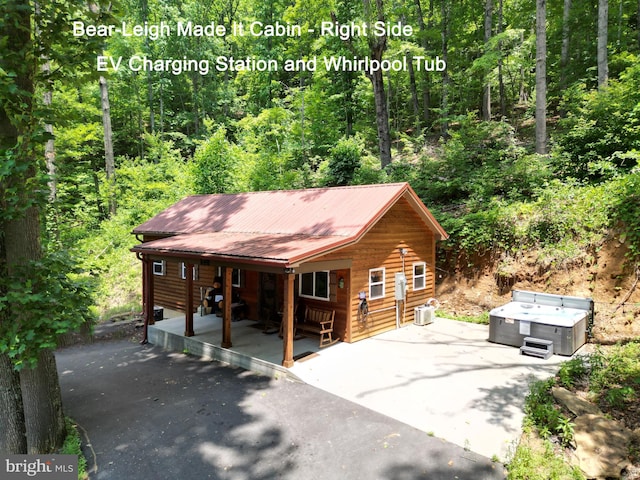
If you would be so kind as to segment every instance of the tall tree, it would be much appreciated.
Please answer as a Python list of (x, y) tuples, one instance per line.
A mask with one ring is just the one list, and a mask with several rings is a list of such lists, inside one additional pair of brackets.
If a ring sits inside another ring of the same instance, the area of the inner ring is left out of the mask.
[[(491, 38), (492, 28), (493, 4), (493, 0), (486, 0), (485, 4), (484, 27), (484, 38), (485, 52), (488, 48), (488, 45)], [(491, 120), (491, 84), (489, 79), (489, 75), (487, 75), (485, 81), (483, 95), (482, 112), (483, 120), (487, 121)]]
[[(12, 2), (4, 0), (0, 3), (0, 23), (3, 40), (11, 39), (12, 48), (7, 49), (0, 58), (0, 68), (4, 73), (12, 75), (13, 81), (11, 85), (1, 84), (0, 119), (0, 154), (4, 168), (11, 167), (9, 172), (3, 172), (0, 184), (0, 199), (2, 203), (0, 211), (0, 251), (3, 255), (0, 259), (0, 278), (8, 278), (18, 264), (39, 257), (39, 217), (37, 209), (25, 206), (29, 204), (25, 189), (19, 188), (34, 176), (32, 145), (29, 144), (28, 128), (20, 118), (20, 113), (30, 113), (34, 90), (33, 81), (34, 69), (33, 62), (27, 60), (33, 49), (31, 34), (31, 6), (28, 0)], [(2, 408), (0, 436), (0, 447), (5, 454), (27, 453), (27, 440), (20, 380), (7, 351), (3, 351), (0, 356), (0, 404)], [(13, 304), (7, 309), (0, 309), (0, 325), (21, 319), (19, 306)], [(9, 205), (10, 190), (15, 192), (14, 205)], [(8, 286), (3, 286), (3, 295), (8, 295)], [(21, 211), (10, 214), (16, 207)]]
[[(447, 0), (441, 0), (441, 17), (442, 26), (441, 30), (442, 52), (442, 58), (445, 64), (449, 61), (449, 48), (450, 16), (451, 10), (451, 6)], [(441, 124), (441, 134), (446, 137), (448, 134), (449, 97), (449, 86), (450, 78), (447, 68), (443, 73), (441, 103), (441, 114), (443, 117)]]
[(546, 102), (547, 87), (546, 74), (546, 0), (536, 0), (536, 96), (535, 119), (535, 149), (538, 154), (547, 154), (546, 116), (547, 115)]
[(70, 292), (67, 276), (43, 255), (40, 207), (47, 202), (45, 181), (39, 173), (43, 166), (40, 148), (47, 137), (41, 126), (45, 116), (34, 98), (40, 52), (47, 50), (61, 25), (70, 25), (66, 13), (72, 9), (68, 3), (42, 4), (43, 18), (47, 18), (47, 34), (38, 35), (38, 45), (33, 43), (34, 31), (33, 4), (28, 0), (0, 0), (0, 42), (3, 46), (0, 66), (3, 76), (0, 82), (0, 363), (0, 405), (2, 409), (0, 436), (0, 446), (5, 453), (49, 453), (60, 446), (65, 434), (65, 426), (55, 358), (52, 351), (58, 334), (64, 331), (63, 325), (72, 317), (86, 318), (86, 314), (76, 310), (66, 302), (80, 292)]
[[(498, 44), (499, 55), (498, 64), (498, 73), (500, 114), (503, 118), (507, 116), (506, 107), (506, 99), (504, 79), (503, 68), (503, 44), (501, 40)], [(497, 33), (500, 37), (503, 32), (503, 6), (504, 0), (499, 0)]]
[[(373, 86), (373, 90), (376, 114), (376, 122), (378, 137), (378, 142), (381, 168), (383, 168), (391, 163), (391, 139), (389, 125), (389, 115), (385, 92), (383, 71), (380, 69), (366, 73)], [(370, 25), (377, 21), (385, 22), (384, 4), (382, 0), (375, 0), (375, 6), (372, 5), (371, 0), (363, 0), (364, 14), (367, 21)], [(386, 35), (374, 36), (370, 34), (367, 38), (369, 48), (370, 58), (380, 62), (387, 47), (387, 39)]]
[(599, 0), (598, 5), (598, 16), (597, 55), (598, 87), (600, 88), (606, 85), (608, 78), (608, 58), (607, 53), (608, 31), (608, 0)]
[(116, 215), (116, 202), (114, 184), (115, 186), (115, 163), (112, 136), (113, 138), (113, 132), (111, 124), (111, 111), (110, 106), (108, 85), (107, 80), (104, 76), (100, 76), (99, 80), (103, 118), (104, 141), (105, 161), (106, 176), (110, 188), (109, 195), (109, 212), (111, 216)]
[(562, 40), (560, 62), (560, 85), (562, 89), (566, 84), (567, 69), (569, 61), (569, 57), (570, 35), (571, 31), (570, 26), (570, 19), (572, 0), (564, 0), (563, 5), (562, 35)]

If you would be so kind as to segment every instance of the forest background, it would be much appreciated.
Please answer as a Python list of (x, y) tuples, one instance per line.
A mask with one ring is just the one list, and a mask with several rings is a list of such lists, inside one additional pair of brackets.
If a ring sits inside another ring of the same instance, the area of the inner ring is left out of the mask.
[[(95, 280), (96, 314), (139, 308), (139, 263), (129, 252), (132, 228), (185, 195), (401, 181), (408, 181), (452, 237), (440, 246), (441, 268), (449, 271), (462, 260), (471, 266), (489, 251), (497, 272), (508, 271), (515, 257), (535, 250), (535, 262), (541, 270), (585, 262), (612, 234), (622, 235), (632, 266), (640, 253), (638, 146), (640, 142), (640, 4), (627, 0), (592, 2), (573, 0), (548, 2), (543, 30), (535, 31), (540, 4), (509, 0), (366, 2), (354, 0), (309, 1), (249, 0), (186, 1), (125, 0), (101, 9), (72, 12), (61, 27), (71, 27), (71, 19), (89, 24), (157, 25), (191, 21), (195, 24), (290, 24), (310, 28), (327, 21), (339, 23), (382, 21), (412, 26), (412, 36), (338, 38), (334, 36), (232, 36), (106, 37), (69, 75), (52, 83), (51, 119), (55, 140), (51, 199), (47, 210), (48, 242), (54, 249), (69, 249)], [(219, 56), (239, 58), (308, 59), (313, 56), (444, 59), (447, 69), (437, 72), (409, 70), (382, 72), (380, 80), (358, 71), (221, 71), (172, 73), (121, 68), (98, 77), (96, 56), (129, 59), (135, 54), (152, 59), (207, 59), (213, 64)], [(542, 145), (536, 144), (536, 93), (545, 88), (544, 120), (548, 129)], [(542, 34), (546, 43), (546, 77), (536, 88), (536, 40)], [(51, 46), (68, 59), (74, 52), (62, 44)], [(113, 152), (105, 163), (105, 130)], [(74, 48), (88, 48), (81, 36)], [(604, 53), (597, 48), (604, 34)]]
[[(625, 252), (618, 274), (634, 279), (640, 254), (640, 61), (640, 2), (630, 0), (562, 1), (478, 0), (453, 1), (267, 0), (123, 0), (116, 2), (1, 2), (0, 68), (1, 124), (16, 130), (16, 135), (2, 134), (0, 254), (3, 260), (14, 238), (8, 234), (20, 210), (39, 205), (42, 252), (23, 271), (0, 261), (0, 268), (10, 271), (0, 283), (1, 361), (8, 353), (16, 366), (36, 362), (39, 350), (53, 347), (56, 335), (82, 321), (110, 317), (116, 312), (140, 310), (140, 263), (131, 252), (131, 229), (189, 193), (212, 193), (408, 181), (451, 236), (439, 246), (439, 270), (453, 276), (492, 266), (494, 288), (515, 282), (514, 265), (525, 256), (545, 284), (543, 272), (593, 265), (601, 249), (614, 238)], [(162, 36), (74, 35), (74, 21), (89, 25), (120, 25), (124, 21), (131, 25), (189, 22), (197, 24), (293, 24), (316, 29), (321, 22), (383, 22), (413, 26), (411, 35), (342, 38), (328, 35)], [(208, 59), (212, 64), (220, 57), (304, 60), (314, 57), (409, 58), (406, 69), (374, 72), (298, 68), (290, 71), (215, 70), (207, 72), (135, 71), (129, 68), (99, 70), (99, 57), (128, 59), (137, 56), (155, 59)], [(34, 67), (28, 77), (35, 90), (25, 96), (15, 78), (24, 79), (10, 54), (18, 52)], [(441, 59), (447, 66), (441, 71), (418, 70), (411, 58)], [(34, 163), (17, 161), (26, 137), (33, 149)], [(20, 304), (24, 323), (6, 321)], [(49, 321), (29, 322), (49, 311)], [(73, 301), (61, 294), (73, 290)], [(51, 312), (65, 312), (51, 321)]]

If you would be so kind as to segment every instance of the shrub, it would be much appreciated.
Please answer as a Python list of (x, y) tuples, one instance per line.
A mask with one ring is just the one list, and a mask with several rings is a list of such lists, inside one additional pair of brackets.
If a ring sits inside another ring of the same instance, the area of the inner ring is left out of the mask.
[(334, 186), (347, 185), (351, 184), (355, 176), (356, 172), (361, 167), (361, 157), (362, 147), (356, 139), (352, 138), (341, 138), (338, 142), (331, 150), (328, 165), (328, 169), (326, 183), (329, 186)]
[(596, 395), (599, 400), (603, 400), (613, 407), (618, 408), (635, 401), (640, 395), (640, 342), (634, 342), (624, 345), (617, 345), (605, 354), (599, 349), (591, 355), (589, 360), (590, 366), (589, 378), (590, 382), (590, 390)]

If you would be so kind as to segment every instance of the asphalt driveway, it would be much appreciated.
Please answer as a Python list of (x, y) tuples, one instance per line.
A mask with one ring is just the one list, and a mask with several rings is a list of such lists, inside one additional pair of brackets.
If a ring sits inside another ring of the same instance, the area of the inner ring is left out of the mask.
[(504, 479), (503, 467), (483, 456), (428, 434), (402, 422), (307, 384), (268, 378), (216, 363), (122, 340), (67, 348), (56, 353), (65, 412), (78, 422), (86, 439), (91, 479), (181, 480), (186, 479), (396, 479)]

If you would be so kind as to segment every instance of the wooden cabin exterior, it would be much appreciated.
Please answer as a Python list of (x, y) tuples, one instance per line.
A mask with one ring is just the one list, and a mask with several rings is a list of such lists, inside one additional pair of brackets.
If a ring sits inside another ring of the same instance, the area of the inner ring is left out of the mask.
[[(403, 323), (413, 321), (414, 307), (424, 304), (435, 292), (435, 269), (436, 241), (448, 236), (407, 183), (221, 195), (193, 196), (181, 201), (134, 230), (141, 243), (132, 249), (143, 261), (143, 286), (147, 317), (151, 316), (153, 304), (187, 313), (185, 335), (197, 334), (189, 328), (189, 317), (201, 304), (202, 294), (217, 276), (223, 279), (225, 298), (241, 299), (245, 305), (243, 317), (258, 321), (282, 321), (285, 326), (283, 365), (292, 366), (290, 355), (296, 314), (308, 307), (335, 311), (333, 335), (343, 341), (354, 342), (396, 328)], [(396, 273), (404, 273), (406, 284), (405, 296), (396, 298)], [(224, 313), (228, 330), (221, 344), (230, 347), (230, 311)], [(367, 315), (362, 308), (362, 296), (366, 298)]]

